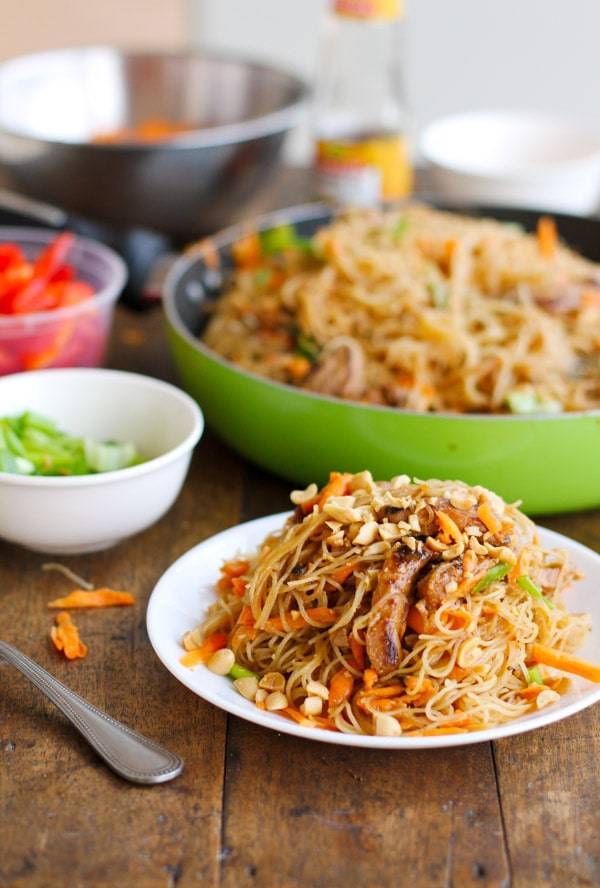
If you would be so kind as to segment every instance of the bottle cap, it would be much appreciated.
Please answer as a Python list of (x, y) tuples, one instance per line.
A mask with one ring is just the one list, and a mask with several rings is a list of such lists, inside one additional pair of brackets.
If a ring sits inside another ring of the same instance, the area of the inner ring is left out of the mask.
[(359, 19), (378, 20), (386, 20), (390, 21), (398, 18), (404, 13), (404, 0), (334, 0), (334, 10), (336, 14)]

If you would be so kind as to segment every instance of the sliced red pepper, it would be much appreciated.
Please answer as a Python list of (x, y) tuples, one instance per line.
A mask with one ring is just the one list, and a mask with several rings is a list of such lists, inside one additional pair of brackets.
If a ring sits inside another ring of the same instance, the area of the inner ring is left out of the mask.
[(12, 266), (16, 266), (25, 263), (25, 258), (21, 250), (17, 244), (11, 243), (0, 244), (0, 271), (3, 271)]

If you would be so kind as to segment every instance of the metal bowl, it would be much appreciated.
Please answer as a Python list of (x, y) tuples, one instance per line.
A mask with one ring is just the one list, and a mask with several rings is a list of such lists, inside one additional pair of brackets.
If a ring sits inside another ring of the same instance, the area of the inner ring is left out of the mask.
[[(301, 119), (308, 87), (297, 77), (268, 66), (207, 53), (128, 53), (109, 47), (91, 47), (47, 52), (21, 57), (0, 65), (0, 164), (21, 192), (108, 223), (151, 227), (183, 239), (229, 224), (273, 168), (286, 133)], [(91, 139), (96, 135), (135, 126), (152, 117), (191, 125), (192, 129), (163, 143), (94, 144)]]
[[(169, 343), (185, 389), (199, 401), (209, 424), (233, 447), (254, 462), (302, 486), (312, 481), (323, 483), (332, 469), (355, 472), (367, 468), (379, 479), (405, 473), (422, 478), (459, 479), (493, 489), (508, 501), (522, 499), (526, 511), (538, 514), (596, 507), (600, 506), (600, 473), (597, 466), (600, 449), (600, 410), (554, 415), (510, 415), (427, 413), (342, 400), (273, 381), (244, 370), (221, 357), (199, 339), (207, 314), (205, 305), (219, 298), (233, 266), (232, 246), (249, 228), (238, 224), (208, 240), (206, 248), (179, 258), (165, 282), (164, 299)], [(288, 221), (304, 237), (331, 221), (331, 212), (321, 204), (283, 210), (254, 221), (250, 228), (259, 232)], [(600, 262), (600, 221), (556, 214), (560, 236), (589, 258)], [(483, 210), (454, 208), (477, 216), (482, 214), (534, 228), (539, 214), (531, 211), (488, 207)]]

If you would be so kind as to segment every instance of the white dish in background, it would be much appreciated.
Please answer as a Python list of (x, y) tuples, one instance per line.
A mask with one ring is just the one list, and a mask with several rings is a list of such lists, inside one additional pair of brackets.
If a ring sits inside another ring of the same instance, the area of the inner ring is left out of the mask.
[[(218, 578), (220, 564), (238, 553), (249, 553), (259, 545), (267, 534), (281, 527), (288, 513), (281, 513), (242, 524), (211, 537), (193, 548), (174, 563), (160, 579), (151, 596), (147, 612), (147, 629), (152, 646), (164, 665), (175, 677), (199, 696), (230, 713), (268, 728), (302, 738), (343, 745), (383, 749), (416, 749), (458, 746), (497, 739), (542, 727), (564, 718), (600, 700), (600, 686), (575, 677), (570, 691), (555, 705), (497, 727), (471, 733), (430, 737), (384, 737), (338, 733), (320, 729), (303, 727), (277, 714), (261, 710), (238, 693), (229, 679), (214, 674), (201, 665), (193, 669), (181, 666), (180, 659), (184, 652), (181, 646), (182, 636), (202, 620), (208, 607), (215, 599), (214, 585)], [(572, 611), (588, 611), (592, 619), (592, 630), (578, 654), (591, 660), (600, 661), (600, 597), (597, 593), (600, 583), (600, 556), (580, 544), (552, 531), (539, 528), (542, 545), (567, 549), (573, 562), (585, 572), (585, 578), (568, 591), (567, 604)]]
[(427, 126), (420, 138), (420, 151), (428, 166), (430, 186), (435, 196), (461, 203), (483, 203), (535, 208), (575, 214), (588, 215), (600, 209), (600, 132), (595, 133), (570, 120), (535, 112), (499, 111), (475, 111), (441, 118)]
[(180, 490), (187, 472), (193, 448), (201, 437), (204, 425), (202, 413), (192, 398), (172, 385), (150, 377), (115, 370), (70, 368), (28, 372), (0, 378), (0, 416), (17, 415), (28, 410), (42, 414), (53, 420), (66, 432), (99, 440), (132, 441), (146, 462), (129, 468), (92, 475), (64, 477), (25, 476), (0, 472), (0, 538), (46, 553), (77, 554), (107, 548), (155, 523), (172, 505)]

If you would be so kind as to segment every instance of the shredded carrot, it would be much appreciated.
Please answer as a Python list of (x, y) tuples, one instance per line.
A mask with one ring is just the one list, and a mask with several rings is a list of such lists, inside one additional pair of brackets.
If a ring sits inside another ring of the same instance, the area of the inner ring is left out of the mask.
[(581, 297), (581, 306), (584, 308), (596, 307), (600, 307), (600, 289), (589, 289), (584, 292)]
[(255, 622), (250, 605), (244, 605), (240, 613), (237, 621), (237, 625), (249, 626), (253, 627)]
[(445, 241), (444, 248), (443, 262), (448, 272), (450, 272), (453, 260), (458, 247), (458, 240), (455, 238), (451, 238)]
[[(269, 632), (297, 630), (305, 628), (311, 625), (299, 611), (291, 611), (282, 616), (277, 616), (269, 619), (266, 623), (264, 629)], [(306, 614), (309, 619), (323, 626), (328, 626), (334, 624), (339, 617), (339, 613), (336, 609), (324, 607), (306, 608)]]
[(462, 608), (455, 609), (446, 611), (444, 615), (450, 629), (461, 629), (466, 628), (472, 624), (472, 616), (466, 609)]
[(291, 706), (289, 706), (283, 709), (278, 710), (278, 714), (286, 716), (292, 720), (306, 727), (314, 727), (313, 722), (306, 716), (298, 710)]
[(357, 669), (362, 672), (365, 666), (365, 646), (358, 641), (353, 635), (349, 635), (349, 644)]
[[(369, 700), (369, 707), (378, 712), (388, 712), (402, 707), (405, 701), (405, 696), (395, 696), (397, 697), (381, 698), (377, 698)], [(366, 707), (361, 704), (361, 708), (366, 712), (371, 711)]]
[(498, 533), (502, 527), (501, 521), (497, 518), (488, 502), (483, 502), (479, 507), (477, 511), (477, 515), (479, 518), (485, 525), (491, 533)]
[(535, 684), (521, 689), (517, 691), (518, 695), (528, 700), (536, 698), (538, 694), (542, 691), (547, 689), (547, 686), (544, 684)]
[(244, 594), (247, 587), (247, 581), (239, 577), (233, 577), (231, 580), (231, 586), (234, 594), (241, 598)]
[(55, 647), (58, 651), (62, 651), (67, 659), (72, 660), (78, 658), (83, 658), (87, 655), (88, 649), (86, 645), (81, 641), (77, 626), (73, 623), (69, 614), (63, 611), (58, 613), (55, 618), (57, 625), (51, 628), (51, 639)]
[(537, 643), (532, 644), (532, 656), (535, 661), (570, 673), (576, 674), (594, 682), (600, 683), (600, 667), (589, 662), (561, 651), (556, 650)]
[(420, 609), (413, 605), (409, 610), (407, 618), (407, 625), (414, 631), (419, 634), (425, 634), (428, 630), (428, 623), (427, 619)]
[(555, 255), (558, 243), (558, 238), (556, 226), (554, 220), (549, 217), (542, 217), (538, 220), (537, 229), (537, 235), (539, 251), (544, 258), (550, 259)]
[(257, 233), (251, 233), (240, 239), (233, 244), (231, 248), (231, 252), (236, 266), (242, 268), (251, 268), (257, 266), (262, 261), (262, 252), (260, 239)]
[(287, 363), (287, 370), (294, 381), (298, 382), (303, 380), (309, 373), (312, 365), (308, 359), (302, 356), (293, 356)]
[(228, 642), (228, 635), (221, 632), (216, 632), (206, 638), (200, 647), (184, 654), (180, 659), (180, 663), (185, 666), (192, 667), (204, 662), (214, 653), (218, 650), (225, 647)]
[(221, 568), (221, 573), (230, 578), (235, 578), (243, 576), (249, 570), (249, 562), (244, 560), (225, 562)]
[(399, 684), (392, 684), (390, 685), (378, 688), (372, 688), (369, 692), (369, 696), (374, 696), (380, 698), (394, 697), (404, 693), (404, 687)]
[(343, 584), (354, 572), (361, 563), (359, 559), (354, 559), (339, 567), (331, 573), (331, 578), (341, 584)]
[(350, 698), (354, 685), (354, 680), (351, 674), (347, 670), (343, 669), (335, 674), (330, 682), (329, 691), (328, 707), (330, 712), (337, 709)]
[(460, 681), (468, 674), (468, 670), (461, 667), (455, 665), (451, 671), (448, 677), (455, 680)]
[(447, 514), (442, 511), (436, 511), (435, 513), (441, 528), (441, 532), (440, 539), (445, 543), (449, 543), (453, 540), (458, 543), (462, 541), (462, 535), (460, 530), (453, 519)]
[(529, 555), (527, 548), (523, 548), (520, 553), (513, 567), (509, 573), (507, 578), (510, 585), (514, 586), (520, 576), (527, 574)]
[(113, 590), (106, 587), (102, 587), (92, 591), (88, 591), (79, 589), (73, 591), (67, 596), (50, 601), (47, 607), (54, 608), (94, 608), (131, 605), (136, 601), (131, 593)]
[(317, 495), (316, 497), (302, 504), (302, 508), (305, 513), (310, 513), (316, 504), (322, 510), (324, 504), (330, 497), (343, 495), (347, 492), (350, 479), (352, 475), (345, 473), (334, 472), (330, 472), (330, 477), (328, 482)]
[(363, 680), (364, 686), (367, 691), (371, 690), (374, 686), (378, 678), (378, 673), (373, 669), (369, 668), (364, 671), (363, 676)]
[(217, 590), (222, 593), (226, 593), (232, 590), (232, 579), (228, 576), (224, 575), (217, 581), (216, 586)]

